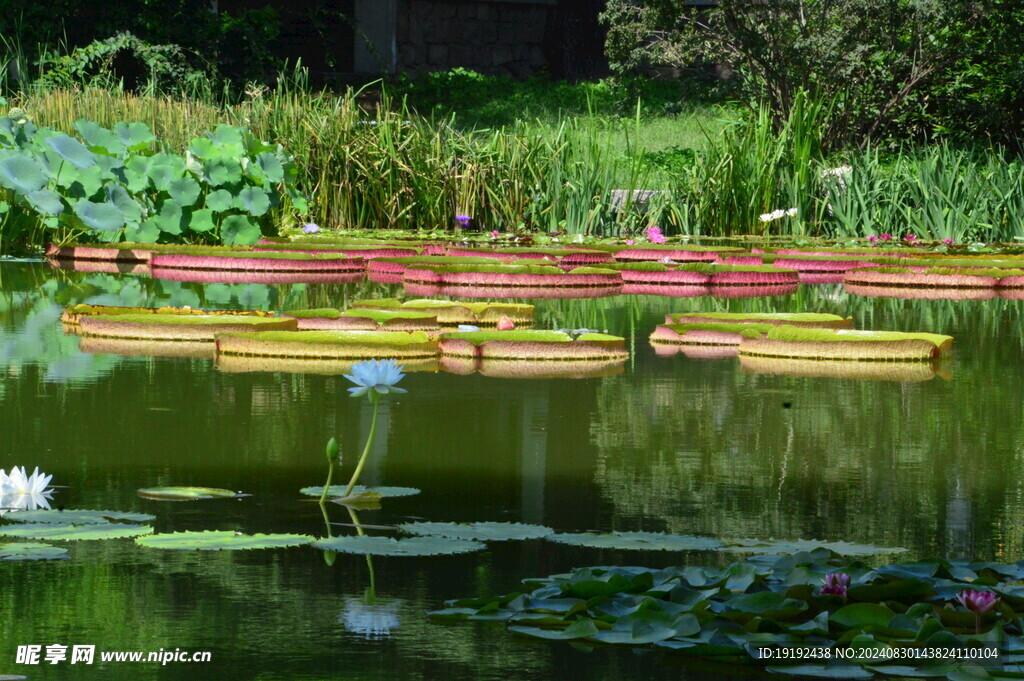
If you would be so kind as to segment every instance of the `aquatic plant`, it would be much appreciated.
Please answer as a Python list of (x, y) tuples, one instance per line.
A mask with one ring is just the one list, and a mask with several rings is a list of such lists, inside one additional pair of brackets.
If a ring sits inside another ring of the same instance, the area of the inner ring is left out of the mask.
[[(396, 385), (405, 377), (404, 366), (399, 364), (393, 359), (382, 360), (375, 359), (354, 364), (351, 373), (344, 376), (356, 386), (348, 389), (352, 398), (366, 397), (374, 408), (370, 428), (362, 454), (350, 479), (339, 501), (349, 500), (367, 460), (376, 435), (380, 398), (391, 394), (408, 392)], [(329, 482), (320, 500), (325, 500), (329, 489)]]
[(0, 468), (0, 516), (4, 515), (8, 510), (26, 509), (24, 510), (48, 509), (53, 490), (48, 487), (53, 475), (41, 474), (37, 466), (31, 475), (27, 474), (24, 466), (12, 468), (10, 475)]
[[(639, 567), (587, 567), (548, 577), (526, 579), (524, 591), (447, 601), (447, 608), (430, 613), (435, 622), (466, 620), (502, 622), (516, 635), (541, 640), (649, 648), (723, 665), (741, 665), (749, 676), (752, 667), (787, 675), (860, 679), (900, 676), (932, 676), (949, 679), (990, 678), (973, 664), (985, 664), (994, 679), (1016, 676), (1016, 657), (1024, 648), (1020, 611), (1024, 606), (1019, 583), (1024, 574), (1024, 565), (944, 560), (870, 566), (820, 548), (789, 555), (760, 555), (722, 567), (693, 565), (658, 569)], [(913, 654), (924, 645), (976, 649), (996, 645), (1011, 656), (983, 661), (970, 653), (957, 660), (929, 661)], [(764, 655), (758, 649), (796, 645), (816, 648), (820, 654), (813, 660)], [(975, 617), (954, 610), (949, 601), (965, 605)]]

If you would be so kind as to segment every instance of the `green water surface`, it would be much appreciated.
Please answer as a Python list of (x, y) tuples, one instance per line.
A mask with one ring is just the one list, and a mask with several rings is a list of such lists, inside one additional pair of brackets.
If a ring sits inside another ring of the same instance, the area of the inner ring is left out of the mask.
[[(590, 328), (630, 337), (632, 354), (620, 373), (595, 378), (513, 379), (431, 372), (412, 373), (400, 384), (410, 392), (385, 400), (375, 449), (363, 483), (420, 487), (420, 496), (386, 500), (382, 510), (360, 512), (360, 522), (386, 526), (411, 520), (539, 522), (562, 531), (646, 530), (720, 537), (842, 540), (908, 548), (899, 558), (942, 557), (1013, 561), (1023, 558), (1024, 348), (1021, 301), (918, 301), (847, 296), (841, 285), (817, 285), (788, 296), (747, 299), (640, 297), (536, 301), (538, 328)], [(515, 591), (521, 579), (588, 565), (721, 564), (736, 554), (602, 551), (534, 541), (493, 544), (484, 552), (454, 557), (373, 559), (339, 554), (332, 566), (312, 547), (249, 552), (170, 552), (137, 547), (130, 539), (70, 544), (70, 561), (0, 563), (0, 674), (22, 674), (31, 679), (189, 680), (202, 679), (712, 679), (722, 675), (659, 654), (523, 642), (495, 624), (432, 625), (424, 614), (450, 598)], [(220, 371), (211, 360), (85, 354), (58, 321), (66, 302), (277, 309), (345, 307), (351, 300), (402, 293), (400, 287), (374, 284), (314, 285), (184, 284), (135, 276), (52, 271), (40, 263), (3, 262), (0, 276), (0, 468), (22, 465), (54, 474), (55, 506), (153, 512), (156, 532), (211, 529), (325, 535), (320, 506), (302, 499), (298, 488), (324, 483), (324, 441), (339, 437), (346, 479), (358, 456), (372, 414), (366, 401), (350, 399), (341, 375)], [(859, 328), (938, 332), (955, 336), (953, 361), (937, 375), (910, 382), (750, 373), (736, 360), (656, 355), (645, 338), (667, 312), (710, 311), (832, 312), (852, 315)], [(209, 663), (16, 665), (18, 645), (57, 643), (113, 651), (210, 650)], [(160, 485), (223, 486), (253, 495), (239, 500), (175, 503), (143, 500), (135, 490)], [(330, 507), (332, 522), (351, 523), (344, 507)], [(333, 534), (352, 534), (351, 526), (333, 525)]]

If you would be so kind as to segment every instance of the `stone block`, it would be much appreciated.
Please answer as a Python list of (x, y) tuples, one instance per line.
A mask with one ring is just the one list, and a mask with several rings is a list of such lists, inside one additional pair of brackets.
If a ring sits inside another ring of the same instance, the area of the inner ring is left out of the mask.
[(493, 52), (493, 64), (496, 66), (503, 66), (508, 64), (513, 61), (513, 48), (509, 45), (500, 44), (494, 47)]
[(428, 63), (432, 66), (447, 66), (449, 61), (449, 51), (447, 47), (443, 45), (433, 45), (429, 47), (428, 56)]

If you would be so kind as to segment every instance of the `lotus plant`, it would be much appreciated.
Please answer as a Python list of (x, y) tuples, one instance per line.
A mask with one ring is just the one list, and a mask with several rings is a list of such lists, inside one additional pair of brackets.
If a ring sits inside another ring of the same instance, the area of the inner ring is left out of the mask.
[(975, 614), (976, 634), (980, 634), (981, 621), (981, 615), (990, 611), (996, 606), (1000, 599), (995, 593), (988, 591), (982, 591), (969, 589), (965, 589), (956, 597), (956, 601), (968, 610)]
[(404, 366), (397, 363), (395, 359), (381, 360), (375, 359), (357, 363), (353, 366), (352, 373), (344, 376), (357, 386), (348, 389), (352, 397), (358, 398), (365, 395), (373, 406), (373, 414), (369, 433), (363, 451), (342, 498), (348, 498), (352, 493), (366, 462), (375, 437), (378, 418), (380, 397), (390, 394), (408, 392), (395, 386), (405, 377)]
[(847, 592), (850, 582), (850, 575), (843, 573), (828, 573), (824, 579), (824, 584), (819, 593), (821, 595), (833, 595), (847, 598)]

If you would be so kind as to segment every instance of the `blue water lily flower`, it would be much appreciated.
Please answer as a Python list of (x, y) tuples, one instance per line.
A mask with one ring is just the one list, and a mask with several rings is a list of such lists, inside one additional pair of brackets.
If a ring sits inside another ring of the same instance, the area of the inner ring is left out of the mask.
[(352, 367), (352, 374), (345, 374), (346, 378), (358, 386), (348, 389), (353, 397), (359, 397), (371, 391), (379, 395), (384, 395), (390, 393), (406, 393), (406, 390), (394, 386), (406, 376), (403, 372), (404, 366), (399, 364), (393, 359), (386, 360), (370, 360), (357, 363)]

